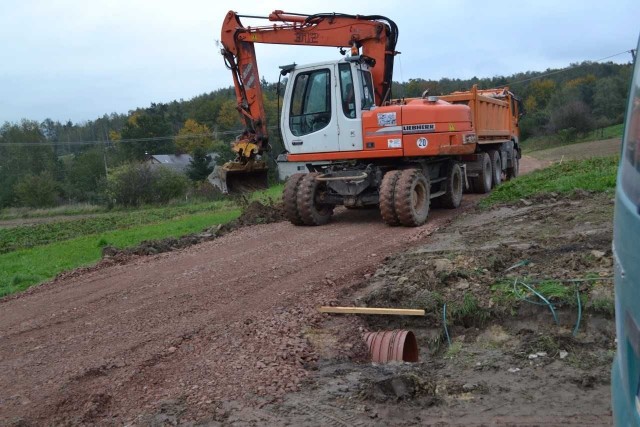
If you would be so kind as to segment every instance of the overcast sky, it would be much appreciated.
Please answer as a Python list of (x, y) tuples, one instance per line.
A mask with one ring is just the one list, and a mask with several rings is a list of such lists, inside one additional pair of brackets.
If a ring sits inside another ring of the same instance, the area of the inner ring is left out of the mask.
[[(150, 103), (186, 99), (232, 84), (230, 72), (225, 68), (217, 46), (222, 20), (230, 8), (242, 13), (264, 15), (275, 9), (303, 13), (335, 12), (385, 15), (397, 22), (400, 31), (394, 81), (418, 77), (436, 79), (443, 77), (457, 78), (484, 77), (566, 66), (573, 62), (597, 59), (636, 47), (640, 26), (640, 0), (479, 1), (475, 0), (368, 1), (254, 0), (236, 1), (202, 0), (1, 0), (0, 5), (0, 43), (2, 58), (0, 69), (0, 123), (24, 118), (84, 121), (112, 112), (124, 113), (137, 107), (147, 107)], [(339, 59), (337, 49), (272, 46), (262, 45), (257, 48), (260, 74), (270, 81), (277, 81), (278, 65)], [(617, 62), (630, 62), (630, 54), (610, 59)]]

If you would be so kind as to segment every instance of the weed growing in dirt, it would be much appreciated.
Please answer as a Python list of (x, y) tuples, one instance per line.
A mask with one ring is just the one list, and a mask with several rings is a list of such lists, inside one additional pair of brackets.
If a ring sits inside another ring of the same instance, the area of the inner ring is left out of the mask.
[[(512, 315), (516, 315), (516, 310), (521, 301), (541, 305), (547, 305), (533, 292), (524, 285), (525, 283), (552, 304), (555, 305), (577, 306), (576, 288), (574, 284), (567, 284), (553, 280), (547, 280), (537, 283), (530, 283), (525, 279), (520, 280), (503, 280), (495, 283), (491, 286), (492, 298), (494, 304)], [(587, 296), (585, 293), (581, 293), (580, 296), (582, 306), (586, 306)]]
[(615, 188), (617, 167), (619, 157), (595, 158), (577, 161), (570, 161), (548, 167), (517, 178), (501, 185), (479, 204), (483, 207), (489, 207), (496, 204), (512, 202), (537, 195), (554, 192), (560, 194), (573, 194), (578, 190), (598, 192), (606, 192), (611, 191)]
[(528, 358), (529, 354), (534, 354), (538, 352), (546, 352), (549, 357), (554, 357), (558, 355), (561, 348), (559, 341), (554, 335), (543, 335), (523, 337), (520, 347), (517, 353), (518, 356), (522, 358)]
[(615, 307), (614, 300), (610, 298), (598, 298), (590, 301), (590, 309), (598, 313), (604, 314), (608, 317), (613, 318), (615, 311)]
[(460, 342), (453, 342), (447, 349), (443, 357), (446, 359), (454, 359), (460, 352), (462, 348), (462, 343)]
[(465, 292), (464, 294), (462, 303), (455, 302), (448, 305), (449, 321), (464, 325), (465, 327), (478, 326), (482, 326), (488, 319), (490, 315), (489, 310), (480, 307), (476, 298), (472, 293)]

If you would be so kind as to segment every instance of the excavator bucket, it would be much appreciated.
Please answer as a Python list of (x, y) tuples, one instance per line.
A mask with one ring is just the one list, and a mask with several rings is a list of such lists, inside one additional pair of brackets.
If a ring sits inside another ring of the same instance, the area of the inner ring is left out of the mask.
[(251, 161), (246, 163), (234, 162), (228, 162), (221, 166), (217, 166), (209, 177), (209, 181), (224, 194), (233, 194), (244, 193), (268, 188), (268, 170), (265, 161)]

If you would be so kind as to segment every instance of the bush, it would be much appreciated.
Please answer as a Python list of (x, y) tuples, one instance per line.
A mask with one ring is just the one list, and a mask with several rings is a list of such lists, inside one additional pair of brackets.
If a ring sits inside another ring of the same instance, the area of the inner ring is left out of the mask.
[(188, 181), (186, 177), (165, 167), (152, 168), (145, 164), (129, 164), (113, 170), (107, 181), (107, 193), (112, 201), (116, 204), (127, 206), (136, 206), (143, 204), (165, 203), (174, 198), (182, 197), (186, 192), (188, 185)]
[(58, 185), (50, 172), (45, 171), (37, 175), (27, 175), (14, 186), (14, 192), (20, 205), (36, 208), (55, 206), (59, 193)]
[(165, 167), (159, 167), (152, 170), (152, 196), (150, 202), (153, 203), (165, 203), (176, 198), (183, 197), (188, 189), (189, 183), (187, 178), (183, 175)]
[(572, 101), (562, 105), (553, 111), (552, 111), (549, 124), (550, 131), (553, 133), (557, 132), (563, 129), (573, 128), (580, 134), (590, 131), (593, 127), (594, 123), (589, 107), (582, 101)]
[(568, 143), (576, 141), (577, 137), (577, 132), (575, 128), (568, 128), (566, 129), (562, 129), (558, 131), (558, 135), (562, 143)]

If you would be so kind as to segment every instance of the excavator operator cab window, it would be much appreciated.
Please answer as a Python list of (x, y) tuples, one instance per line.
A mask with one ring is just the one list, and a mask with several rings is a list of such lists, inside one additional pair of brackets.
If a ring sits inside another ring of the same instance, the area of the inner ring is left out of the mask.
[(368, 71), (360, 69), (359, 72), (359, 78), (361, 86), (361, 110), (370, 110), (375, 104), (373, 86), (371, 73)]
[(292, 98), (291, 100), (289, 124), (291, 131), (295, 136), (303, 136), (320, 130), (328, 125), (331, 120), (331, 96), (330, 92), (331, 84), (331, 75), (329, 69), (322, 69), (298, 74), (295, 79)]
[(356, 118), (356, 111), (355, 96), (352, 72), (350, 64), (339, 64), (339, 72), (342, 106), (344, 114), (347, 118)]

